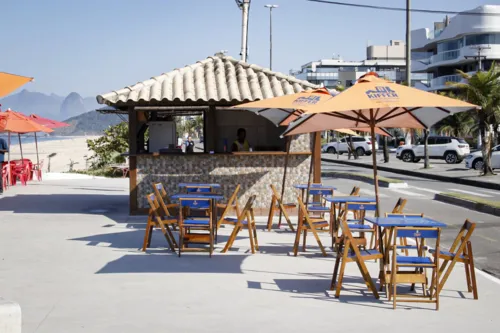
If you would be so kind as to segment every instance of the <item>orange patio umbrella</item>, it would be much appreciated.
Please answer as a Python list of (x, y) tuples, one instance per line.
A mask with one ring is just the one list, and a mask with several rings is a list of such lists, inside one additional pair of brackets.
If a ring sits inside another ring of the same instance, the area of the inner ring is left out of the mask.
[(0, 72), (0, 98), (5, 96), (9, 94), (22, 86), (27, 83), (33, 81), (33, 77), (28, 77), (2, 72)]
[[(358, 83), (329, 100), (317, 105), (304, 105), (305, 116), (291, 123), (283, 135), (287, 136), (338, 128), (369, 127), (371, 131), (371, 136), (375, 137), (376, 127), (395, 128), (407, 128), (428, 129), (443, 118), (453, 114), (479, 108), (478, 106), (472, 104), (387, 81), (371, 75), (361, 78)], [(376, 196), (377, 204), (379, 201), (379, 193), (376, 163), (376, 156), (372, 153)], [(372, 144), (375, 152), (375, 143), (373, 139)]]
[[(10, 141), (11, 133), (17, 133), (19, 141), (21, 157), (21, 161), (23, 159), (22, 146), (20, 134), (42, 132), (49, 133), (53, 132), (53, 130), (45, 126), (39, 124), (29, 118), (21, 113), (13, 111), (9, 109), (4, 112), (0, 112), (0, 132), (8, 132), (8, 144), (9, 148), (8, 161), (10, 165)], [(9, 169), (9, 183), (11, 183), (10, 167)]]

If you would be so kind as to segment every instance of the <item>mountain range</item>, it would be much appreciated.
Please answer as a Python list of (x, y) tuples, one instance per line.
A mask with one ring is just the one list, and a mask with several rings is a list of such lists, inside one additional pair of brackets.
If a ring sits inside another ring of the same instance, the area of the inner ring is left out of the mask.
[(97, 103), (95, 97), (88, 97), (84, 98), (76, 92), (71, 93), (65, 97), (54, 94), (49, 95), (37, 92), (32, 92), (25, 89), (20, 92), (6, 97), (0, 100), (0, 104), (3, 111), (9, 108), (27, 115), (34, 114), (51, 119), (70, 123), (72, 126), (55, 130), (54, 135), (68, 135), (101, 134), (104, 129), (111, 125), (114, 125), (122, 121), (117, 115), (101, 114), (95, 111), (95, 110), (103, 106)]

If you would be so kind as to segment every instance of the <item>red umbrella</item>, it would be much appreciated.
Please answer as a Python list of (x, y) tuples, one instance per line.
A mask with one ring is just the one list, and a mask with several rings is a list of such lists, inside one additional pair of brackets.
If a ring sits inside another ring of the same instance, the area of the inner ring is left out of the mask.
[(46, 118), (33, 114), (31, 114), (30, 117), (32, 120), (39, 124), (53, 129), (62, 127), (66, 127), (71, 126), (70, 124)]

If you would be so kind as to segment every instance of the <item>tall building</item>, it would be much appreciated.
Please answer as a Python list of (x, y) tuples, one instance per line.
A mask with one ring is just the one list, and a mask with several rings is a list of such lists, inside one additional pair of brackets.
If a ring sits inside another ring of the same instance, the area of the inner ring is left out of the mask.
[[(339, 56), (335, 56), (330, 59), (324, 59), (310, 62), (302, 66), (300, 70), (294, 71), (290, 71), (290, 74), (300, 79), (308, 81), (315, 84), (319, 84), (331, 89), (341, 85), (347, 87), (352, 86), (357, 79), (368, 72), (372, 71), (377, 72), (380, 76), (399, 83), (406, 81), (406, 77), (405, 42), (397, 40), (391, 40), (389, 45), (371, 45), (366, 48), (366, 60), (358, 61), (345, 61)], [(412, 76), (412, 81), (419, 80), (427, 81), (427, 73)]]
[(489, 70), (494, 62), (500, 65), (500, 5), (485, 5), (458, 14), (450, 19), (446, 17), (442, 22), (436, 22), (433, 29), (425, 28), (411, 31), (412, 47), (412, 75), (430, 74), (431, 78), (429, 83), (417, 83), (416, 87), (430, 91), (437, 91), (451, 89), (449, 82), (462, 82), (462, 77), (455, 72), (458, 69), (471, 74), (476, 72), (481, 62), (481, 70)]

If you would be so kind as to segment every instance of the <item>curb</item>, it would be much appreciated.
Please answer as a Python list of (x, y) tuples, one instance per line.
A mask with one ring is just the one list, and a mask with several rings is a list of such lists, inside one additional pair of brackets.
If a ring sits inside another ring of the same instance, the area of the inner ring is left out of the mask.
[(497, 216), (500, 216), (500, 208), (498, 208), (481, 203), (476, 202), (443, 194), (436, 194), (433, 200), (439, 201), (458, 206), (466, 208), (480, 212)]
[[(327, 171), (326, 171), (321, 173), (321, 177), (333, 177), (349, 179), (353, 180), (357, 180), (368, 183), (372, 185), (375, 183), (373, 179), (360, 174), (359, 175), (342, 173), (343, 172)], [(398, 183), (390, 183), (386, 181), (382, 180), (379, 179), (378, 182), (380, 187), (389, 188), (407, 188), (408, 184), (404, 182)]]
[[(410, 176), (429, 179), (471, 186), (474, 186), (487, 189), (500, 190), (500, 184), (474, 180), (459, 178), (454, 178), (435, 174), (431, 174), (423, 173), (415, 171), (398, 169), (389, 167), (381, 166), (377, 165), (377, 170), (400, 174)], [(370, 169), (373, 169), (372, 165), (360, 163), (345, 161), (333, 160), (325, 158), (321, 158), (322, 161), (327, 162), (359, 167)]]

